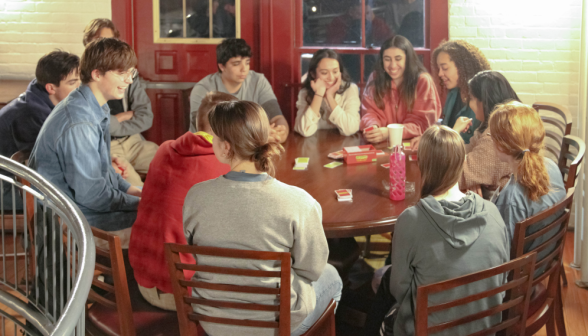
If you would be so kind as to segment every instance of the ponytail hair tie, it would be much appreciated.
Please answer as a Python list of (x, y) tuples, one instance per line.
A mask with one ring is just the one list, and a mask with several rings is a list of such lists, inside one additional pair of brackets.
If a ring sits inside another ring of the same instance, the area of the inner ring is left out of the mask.
[(531, 150), (527, 149), (525, 149), (521, 152), (526, 153), (524, 152), (528, 152)]

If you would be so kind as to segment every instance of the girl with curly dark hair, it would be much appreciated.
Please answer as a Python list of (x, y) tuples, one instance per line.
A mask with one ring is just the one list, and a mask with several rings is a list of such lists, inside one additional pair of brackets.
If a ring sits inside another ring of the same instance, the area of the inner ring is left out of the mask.
[(481, 71), (491, 69), (490, 65), (488, 61), (478, 48), (467, 42), (462, 40), (444, 41), (434, 50), (432, 60), (433, 71), (438, 74), (441, 86), (447, 91), (447, 98), (443, 110), (444, 117), (443, 124), (453, 128), (459, 117), (465, 117), (473, 119), (473, 125), (465, 132), (460, 134), (467, 145), (477, 127), (481, 125), (481, 121), (476, 119), (473, 111), (468, 105), (469, 92), (468, 85), (468, 81), (476, 74)]
[(360, 119), (359, 112), (360, 105), (359, 92), (357, 85), (352, 82), (338, 54), (333, 49), (321, 49), (314, 53), (309, 65), (308, 75), (298, 96), (297, 105), (297, 115), (294, 128), (296, 132), (307, 137), (312, 135), (319, 129), (330, 129), (337, 128), (341, 134), (347, 136), (352, 135), (358, 131)]
[(418, 58), (409, 40), (399, 34), (383, 43), (375, 69), (370, 77), (362, 99), (362, 115), (360, 129), (376, 126), (376, 128), (365, 133), (365, 137), (368, 142), (377, 143), (386, 140), (388, 137), (387, 124), (404, 124), (402, 139), (408, 139), (420, 136), (426, 129), (437, 121), (441, 114), (441, 103), (433, 80)]

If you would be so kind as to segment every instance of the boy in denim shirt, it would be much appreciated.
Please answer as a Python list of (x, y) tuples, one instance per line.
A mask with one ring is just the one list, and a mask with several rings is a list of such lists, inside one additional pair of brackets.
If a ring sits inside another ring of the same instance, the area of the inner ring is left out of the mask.
[(127, 86), (131, 84), (137, 61), (134, 51), (126, 42), (108, 38), (91, 42), (82, 55), (80, 66), (80, 76), (82, 85), (56, 106), (42, 127), (30, 157), (30, 166), (72, 199), (84, 214), (90, 225), (106, 231), (113, 231), (121, 236), (121, 244), (127, 247), (131, 227), (135, 220), (142, 190), (132, 186), (116, 173), (111, 165), (110, 152), (110, 110), (107, 104), (108, 100), (121, 99)]

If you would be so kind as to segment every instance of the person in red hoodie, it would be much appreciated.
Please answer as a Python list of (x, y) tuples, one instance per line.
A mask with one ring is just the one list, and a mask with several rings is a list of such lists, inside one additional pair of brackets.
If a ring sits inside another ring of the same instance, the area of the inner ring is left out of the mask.
[[(152, 305), (167, 310), (176, 310), (172, 287), (164, 252), (164, 243), (172, 243), (187, 244), (183, 229), (182, 209), (186, 195), (192, 186), (198, 183), (218, 177), (229, 172), (229, 165), (220, 163), (214, 155), (208, 115), (211, 110), (220, 102), (237, 100), (234, 96), (219, 92), (210, 92), (203, 99), (198, 111), (198, 116), (195, 121), (200, 132), (194, 133), (188, 132), (177, 139), (164, 142), (159, 148), (149, 168), (149, 176), (144, 185), (141, 202), (138, 209), (137, 219), (134, 224), (129, 245), (129, 259), (142, 296)], [(183, 263), (195, 263), (192, 255), (180, 255)], [(194, 272), (185, 271), (186, 279), (191, 278)]]

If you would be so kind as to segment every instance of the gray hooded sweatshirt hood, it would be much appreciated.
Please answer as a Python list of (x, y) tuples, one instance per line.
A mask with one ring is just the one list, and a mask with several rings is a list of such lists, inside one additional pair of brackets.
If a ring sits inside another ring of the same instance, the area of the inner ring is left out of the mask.
[[(469, 193), (460, 200), (453, 203), (445, 200), (437, 201), (432, 195), (422, 199), (414, 206), (407, 209), (399, 216), (393, 236), (392, 251), (391, 293), (398, 303), (394, 307), (398, 309), (394, 327), (394, 335), (414, 335), (414, 317), (416, 302), (416, 290), (418, 286), (430, 284), (490, 268), (508, 262), (510, 249), (506, 227), (495, 205), (474, 193)], [(428, 324), (435, 325), (487, 309), (502, 302), (502, 294), (496, 296), (430, 315)], [(429, 305), (437, 304), (484, 291), (502, 284), (506, 278), (502, 276), (498, 276), (434, 295), (429, 298)], [(500, 316), (492, 316), (466, 325), (448, 330), (437, 335), (466, 335), (500, 322)]]

